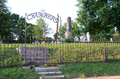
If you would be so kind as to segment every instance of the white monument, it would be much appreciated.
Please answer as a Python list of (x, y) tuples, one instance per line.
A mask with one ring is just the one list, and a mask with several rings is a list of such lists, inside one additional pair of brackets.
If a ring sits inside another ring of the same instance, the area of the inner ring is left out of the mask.
[(90, 36), (88, 31), (86, 35), (87, 37), (87, 42), (90, 42)]
[(79, 39), (76, 35), (74, 38), (74, 42), (79, 42)]
[(113, 42), (113, 40), (114, 39), (110, 38), (110, 41)]
[(85, 42), (85, 38), (86, 40), (85, 36), (80, 36), (80, 40), (81, 42)]
[(83, 42), (83, 36), (80, 36), (80, 42)]

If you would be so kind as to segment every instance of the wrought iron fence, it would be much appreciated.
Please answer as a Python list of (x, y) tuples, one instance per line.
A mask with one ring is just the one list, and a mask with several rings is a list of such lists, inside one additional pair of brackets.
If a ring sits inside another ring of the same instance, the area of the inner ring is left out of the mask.
[(80, 62), (78, 63), (87, 62), (102, 62), (115, 61), (119, 61), (120, 59), (120, 40), (115, 40), (111, 41), (106, 39), (93, 39), (95, 40), (90, 42), (84, 41), (69, 41), (61, 43), (60, 42), (58, 43), (53, 42), (53, 40), (37, 40), (31, 39), (26, 41), (27, 42), (25, 46), (25, 41), (25, 40), (21, 38), (20, 40), (13, 40), (13, 39), (8, 37), (3, 39), (2, 40), (0, 36), (0, 67), (13, 66), (25, 65), (29, 65), (48, 64), (54, 64), (69, 63), (73, 63)]

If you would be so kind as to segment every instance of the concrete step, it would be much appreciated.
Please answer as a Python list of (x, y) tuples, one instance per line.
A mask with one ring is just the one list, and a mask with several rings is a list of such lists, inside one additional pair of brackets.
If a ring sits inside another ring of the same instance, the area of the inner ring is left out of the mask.
[(54, 74), (62, 74), (62, 72), (60, 71), (56, 72), (38, 72), (38, 74), (43, 75)]
[[(43, 78), (48, 79), (64, 79), (64, 75), (58, 75), (54, 76), (46, 76)], [(41, 78), (40, 77), (40, 79), (41, 79)]]
[(47, 67), (47, 68), (35, 67), (35, 70), (39, 72), (58, 72), (59, 70), (59, 68), (57, 67)]

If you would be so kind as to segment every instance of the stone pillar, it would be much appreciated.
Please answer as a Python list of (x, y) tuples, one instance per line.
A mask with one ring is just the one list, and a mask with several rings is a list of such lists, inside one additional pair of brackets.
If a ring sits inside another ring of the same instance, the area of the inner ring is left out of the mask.
[(68, 17), (67, 20), (67, 28), (65, 34), (65, 39), (67, 39), (73, 37), (73, 33), (71, 23), (71, 17)]
[(53, 36), (55, 41), (57, 42), (57, 38), (58, 32), (58, 26), (59, 14), (57, 14), (57, 20), (56, 31), (54, 35)]

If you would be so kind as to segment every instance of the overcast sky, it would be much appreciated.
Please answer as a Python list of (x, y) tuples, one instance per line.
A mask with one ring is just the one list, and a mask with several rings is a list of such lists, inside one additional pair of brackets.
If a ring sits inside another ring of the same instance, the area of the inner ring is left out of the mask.
[[(61, 15), (62, 23), (63, 25), (66, 21), (67, 23), (67, 17), (70, 16), (73, 21), (77, 16), (77, 12), (75, 12), (79, 9), (75, 6), (77, 4), (77, 0), (8, 0), (8, 1), (7, 5), (12, 8), (11, 9), (10, 11), (13, 13), (19, 14), (20, 16), (24, 16), (25, 18), (25, 13), (29, 14), (32, 13), (37, 12), (41, 12), (41, 9), (45, 9), (45, 12), (50, 14), (56, 17), (57, 17), (57, 15), (58, 13), (60, 17)], [(49, 24), (49, 27), (53, 29), (53, 33), (55, 33), (56, 25), (57, 24), (52, 21), (46, 18), (44, 18), (45, 22)], [(27, 20), (28, 23), (36, 24), (36, 20), (39, 18), (37, 18), (30, 20), (31, 21)], [(53, 34), (48, 35), (51, 37), (53, 37)]]

